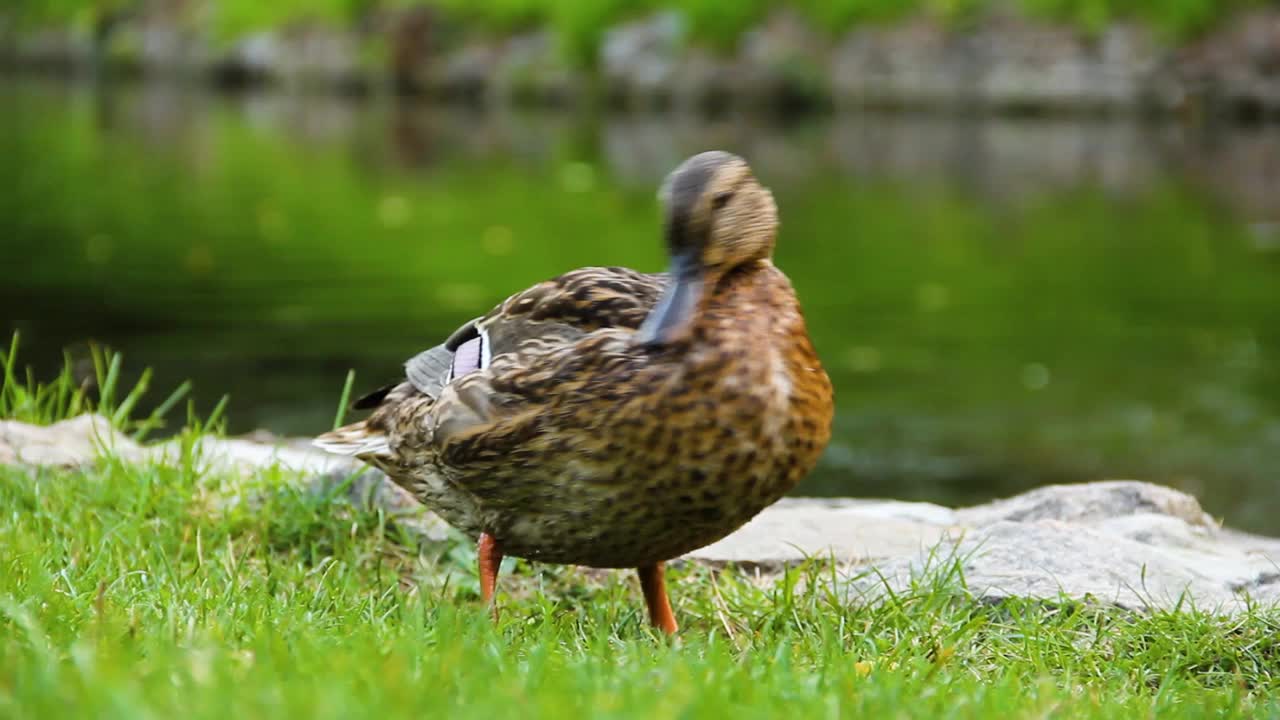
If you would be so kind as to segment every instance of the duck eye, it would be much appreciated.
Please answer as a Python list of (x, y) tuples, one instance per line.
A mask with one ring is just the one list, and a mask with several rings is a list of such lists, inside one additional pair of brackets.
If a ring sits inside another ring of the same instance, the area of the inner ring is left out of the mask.
[(713, 210), (719, 210), (725, 207), (732, 198), (733, 196), (733, 192), (723, 192), (714, 196), (711, 204)]

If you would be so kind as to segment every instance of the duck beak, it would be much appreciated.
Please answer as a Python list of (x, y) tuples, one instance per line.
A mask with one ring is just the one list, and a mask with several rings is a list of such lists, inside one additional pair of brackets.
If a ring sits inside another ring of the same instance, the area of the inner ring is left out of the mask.
[(669, 272), (671, 281), (637, 332), (635, 338), (635, 344), (647, 346), (667, 345), (688, 338), (704, 291), (704, 278), (702, 269), (694, 253), (686, 253), (672, 258)]

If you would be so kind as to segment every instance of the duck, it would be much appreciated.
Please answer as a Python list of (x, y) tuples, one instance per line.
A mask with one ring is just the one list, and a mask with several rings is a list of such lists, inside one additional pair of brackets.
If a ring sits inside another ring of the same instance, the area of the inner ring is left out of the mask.
[(353, 407), (372, 411), (365, 419), (320, 435), (313, 442), (322, 449), (373, 465), (476, 543), (481, 600), (494, 609), (498, 567), (507, 555), (541, 563), (637, 570), (651, 625), (669, 635), (679, 631), (664, 581), (666, 563), (727, 536), (793, 489), (815, 466), (831, 435), (834, 391), (809, 335), (793, 285), (772, 260), (779, 227), (777, 203), (743, 158), (727, 152), (711, 151), (691, 156), (667, 176), (659, 191), (669, 271), (649, 274), (622, 267), (584, 267), (520, 290), (404, 364), (404, 377), (357, 400)]

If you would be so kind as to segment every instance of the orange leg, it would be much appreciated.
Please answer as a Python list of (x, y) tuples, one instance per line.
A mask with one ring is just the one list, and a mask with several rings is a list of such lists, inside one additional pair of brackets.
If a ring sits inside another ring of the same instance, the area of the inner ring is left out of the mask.
[(637, 568), (652, 624), (669, 635), (673, 635), (678, 631), (678, 626), (671, 608), (665, 586), (664, 571), (664, 564), (660, 562), (652, 565), (648, 565)]
[(497, 605), (494, 601), (496, 586), (497, 576), (503, 557), (502, 551), (496, 539), (488, 533), (481, 533), (478, 542), (478, 568), (482, 600), (487, 604), (491, 605), (495, 622), (498, 617)]

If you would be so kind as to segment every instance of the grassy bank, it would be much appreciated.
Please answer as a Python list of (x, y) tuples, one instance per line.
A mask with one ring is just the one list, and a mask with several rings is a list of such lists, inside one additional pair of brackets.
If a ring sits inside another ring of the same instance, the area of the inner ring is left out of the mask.
[[(0, 713), (8, 717), (355, 717), (423, 716), (444, 711), (451, 717), (562, 717), (576, 711), (603, 717), (773, 717), (783, 712), (821, 718), (856, 712), (925, 717), (1260, 717), (1279, 712), (1280, 616), (1261, 613), (1229, 622), (1193, 613), (1132, 616), (1078, 608), (976, 604), (945, 583), (871, 607), (846, 607), (822, 591), (797, 589), (789, 582), (765, 591), (728, 572), (716, 579), (704, 568), (679, 571), (673, 590), (686, 630), (673, 646), (646, 629), (630, 577), (522, 566), (507, 580), (502, 623), (493, 628), (474, 598), (470, 551), (462, 543), (440, 556), (409, 553), (391, 541), (385, 522), (292, 490), (288, 478), (263, 475), (263, 502), (220, 510), (209, 500), (234, 482), (175, 467), (130, 467), (108, 461), (82, 474), (0, 469), (0, 501), (7, 510), (0, 536), (6, 551), (0, 578)], [(812, 581), (825, 571), (816, 566), (793, 577)]]
[[(267, 4), (251, 0), (218, 0), (207, 8), (201, 4), (187, 6), (188, 21), (211, 21), (221, 37), (228, 39), (255, 30), (314, 20), (352, 26), (372, 11), (392, 7), (424, 7), (437, 9), (464, 32), (510, 33), (533, 27), (554, 28), (568, 57), (579, 65), (593, 65), (603, 33), (620, 23), (660, 10), (677, 10), (686, 18), (689, 40), (723, 49), (732, 48), (746, 31), (760, 22), (772, 9), (787, 8), (800, 13), (818, 29), (834, 37), (860, 24), (889, 21), (908, 15), (924, 15), (960, 25), (991, 9), (1010, 6), (1030, 17), (1072, 24), (1092, 33), (1117, 20), (1136, 20), (1152, 26), (1173, 41), (1191, 36), (1242, 7), (1257, 4), (1257, 0), (1021, 0), (1003, 4), (990, 0), (726, 0), (638, 0), (627, 2), (620, 0), (497, 0), (478, 4), (465, 0), (395, 0), (387, 4), (362, 0), (284, 0)], [(138, 6), (133, 0), (17, 0), (8, 12), (20, 26), (35, 27), (66, 23), (102, 26), (105, 20), (123, 17)]]
[[(624, 574), (516, 564), (503, 577), (503, 617), (495, 627), (477, 603), (472, 551), (463, 539), (419, 552), (402, 546), (387, 520), (306, 491), (300, 479), (269, 470), (247, 478), (203, 474), (186, 455), (171, 466), (135, 466), (107, 458), (88, 470), (72, 471), (0, 467), (0, 713), (0, 717), (382, 717), (565, 717), (578, 712), (594, 717), (836, 717), (863, 712), (898, 717), (1265, 717), (1280, 714), (1280, 614), (1270, 610), (1226, 620), (1192, 611), (1139, 615), (1073, 605), (985, 604), (968, 599), (954, 571), (921, 583), (916, 590), (869, 605), (848, 605), (825, 587), (831, 570), (817, 561), (768, 586), (739, 574), (686, 566), (675, 571), (672, 592), (685, 629), (674, 644), (647, 629), (633, 579)], [(37, 393), (17, 372), (5, 372), (0, 413), (53, 421), (50, 399), (77, 395), (57, 382)]]

